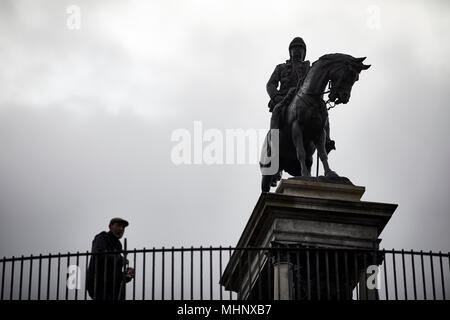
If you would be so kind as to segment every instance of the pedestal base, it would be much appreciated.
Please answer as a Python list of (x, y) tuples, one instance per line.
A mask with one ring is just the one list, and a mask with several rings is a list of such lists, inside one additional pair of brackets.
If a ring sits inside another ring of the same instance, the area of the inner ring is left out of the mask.
[[(320, 248), (353, 249), (372, 250), (377, 249), (380, 241), (379, 236), (397, 207), (396, 204), (379, 203), (360, 201), (366, 188), (353, 185), (307, 181), (303, 179), (290, 179), (281, 181), (275, 193), (262, 193), (238, 242), (237, 247), (270, 247), (272, 243), (295, 247)], [(241, 293), (241, 298), (245, 299), (251, 296), (252, 288), (257, 282), (252, 274), (261, 264), (254, 261), (246, 262), (242, 265), (239, 252), (234, 252), (220, 281), (226, 289), (236, 291), (245, 287)], [(273, 262), (264, 257), (262, 263), (263, 267)], [(241, 265), (241, 278), (237, 276), (239, 261)], [(283, 283), (279, 282), (279, 291)], [(251, 283), (242, 287), (242, 283)], [(356, 273), (360, 272), (355, 268)]]

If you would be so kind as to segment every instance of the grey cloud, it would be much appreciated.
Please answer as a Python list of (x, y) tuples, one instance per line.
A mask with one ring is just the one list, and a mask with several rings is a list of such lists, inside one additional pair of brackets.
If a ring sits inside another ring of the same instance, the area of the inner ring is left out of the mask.
[[(276, 5), (258, 1), (259, 11), (251, 9), (257, 4), (249, 2), (236, 12), (237, 3), (220, 3), (216, 9), (206, 2), (198, 2), (195, 7), (175, 2), (97, 2), (79, 1), (83, 16), (82, 30), (70, 32), (65, 27), (65, 9), (69, 2), (37, 1), (1, 2), (0, 26), (0, 144), (2, 148), (0, 160), (0, 256), (46, 252), (89, 250), (93, 235), (104, 229), (110, 216), (123, 216), (131, 222), (127, 235), (131, 247), (210, 245), (235, 245), (259, 195), (259, 169), (252, 165), (175, 166), (170, 160), (172, 130), (179, 128), (193, 129), (193, 120), (201, 120), (205, 128), (267, 128), (269, 121), (265, 83), (276, 64), (287, 59), (287, 45), (293, 36), (302, 35), (308, 44), (308, 58), (312, 61), (328, 52), (344, 52), (367, 58), (373, 67), (362, 74), (349, 104), (331, 111), (332, 134), (338, 147), (330, 156), (331, 163), (338, 173), (367, 188), (364, 200), (399, 203), (398, 210), (382, 235), (384, 247), (448, 250), (450, 222), (448, 192), (449, 188), (448, 103), (448, 21), (442, 16), (449, 11), (447, 2), (390, 4), (374, 1), (381, 9), (381, 30), (371, 30), (366, 27), (366, 3), (355, 1), (345, 10), (331, 1), (308, 4), (286, 1)], [(133, 7), (138, 5), (151, 9), (132, 21)], [(146, 30), (146, 16), (153, 19)], [(125, 39), (134, 32), (135, 38)]]

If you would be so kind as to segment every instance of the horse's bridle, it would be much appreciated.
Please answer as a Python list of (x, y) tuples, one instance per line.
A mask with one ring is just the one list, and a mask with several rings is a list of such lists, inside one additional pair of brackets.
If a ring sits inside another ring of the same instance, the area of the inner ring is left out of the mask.
[[(329, 106), (328, 108), (327, 106), (327, 111), (328, 111), (336, 106), (336, 103), (333, 102), (333, 105), (332, 103), (329, 98), (326, 102), (325, 100), (325, 104)], [(323, 92), (323, 96), (324, 95), (331, 92), (331, 80), (329, 80), (328, 85), (328, 90)]]
[[(335, 107), (336, 107), (336, 103), (330, 101), (330, 99), (329, 98), (326, 102), (325, 100), (325, 104), (329, 106), (328, 108), (327, 106), (327, 111)], [(323, 95), (324, 95), (331, 92), (331, 80), (329, 80), (328, 83), (328, 90), (320, 94)], [(299, 95), (298, 91), (296, 95), (299, 96)], [(312, 93), (307, 93), (310, 94)], [(316, 94), (311, 94), (314, 95)]]

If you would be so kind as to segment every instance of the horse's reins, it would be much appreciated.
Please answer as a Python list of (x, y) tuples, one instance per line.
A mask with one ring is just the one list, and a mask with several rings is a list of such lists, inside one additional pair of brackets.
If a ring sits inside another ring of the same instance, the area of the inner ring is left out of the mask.
[[(325, 104), (329, 106), (328, 108), (327, 106), (327, 111), (335, 107), (336, 107), (336, 103), (332, 103), (329, 98), (326, 102), (325, 100)], [(322, 95), (324, 95), (331, 92), (331, 81), (329, 81), (328, 84), (328, 90), (323, 92)], [(299, 96), (298, 91), (298, 84), (296, 89), (297, 93), (297, 96)]]
[[(336, 103), (333, 103), (333, 105), (329, 98), (326, 102), (325, 100), (325, 104), (329, 106), (328, 108), (327, 106), (327, 111), (328, 111), (336, 106)], [(323, 96), (324, 95), (331, 92), (331, 81), (329, 81), (328, 84), (328, 91), (323, 92)]]

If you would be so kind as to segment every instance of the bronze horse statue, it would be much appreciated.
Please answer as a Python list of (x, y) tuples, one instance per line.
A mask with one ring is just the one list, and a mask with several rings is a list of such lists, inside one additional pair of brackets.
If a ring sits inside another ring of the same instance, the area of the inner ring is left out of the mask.
[(316, 148), (324, 169), (325, 177), (339, 177), (336, 173), (329, 168), (327, 151), (325, 147), (326, 135), (325, 127), (328, 120), (328, 111), (323, 98), (328, 82), (330, 87), (328, 98), (330, 102), (337, 104), (345, 104), (349, 101), (353, 84), (358, 80), (360, 71), (368, 69), (370, 65), (363, 65), (364, 58), (355, 58), (349, 55), (338, 53), (324, 55), (314, 62), (301, 87), (296, 90), (292, 101), (281, 110), (279, 123), (276, 129), (272, 127), (266, 137), (262, 151), (260, 166), (263, 175), (261, 186), (263, 192), (269, 192), (270, 186), (276, 184), (280, 177), (283, 170), (293, 176), (299, 176), (310, 177), (314, 153)]

